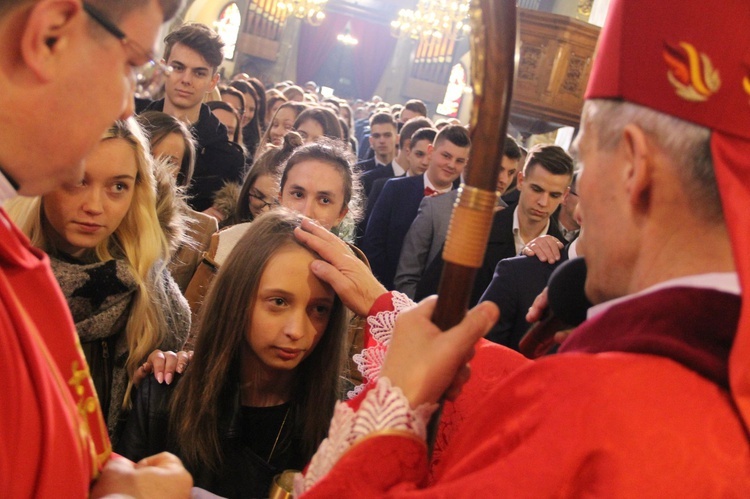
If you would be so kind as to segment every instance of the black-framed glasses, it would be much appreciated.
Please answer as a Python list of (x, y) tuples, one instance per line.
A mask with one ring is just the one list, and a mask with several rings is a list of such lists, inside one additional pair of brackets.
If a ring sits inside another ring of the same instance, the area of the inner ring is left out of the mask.
[(156, 61), (151, 52), (145, 49), (136, 42), (132, 40), (100, 11), (87, 2), (83, 2), (83, 8), (88, 15), (109, 33), (119, 40), (124, 46), (128, 46), (143, 59), (148, 61), (140, 66), (132, 66), (130, 77), (133, 87), (135, 97), (147, 99), (153, 98), (162, 88), (167, 77), (173, 69), (160, 61)]
[(251, 206), (256, 210), (260, 211), (268, 209), (273, 208), (279, 205), (279, 201), (273, 197), (269, 202), (266, 197), (261, 194), (250, 192), (249, 195)]

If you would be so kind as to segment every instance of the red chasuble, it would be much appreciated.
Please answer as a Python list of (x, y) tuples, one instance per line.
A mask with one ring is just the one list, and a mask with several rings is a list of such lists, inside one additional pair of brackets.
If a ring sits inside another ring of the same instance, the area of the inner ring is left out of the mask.
[(531, 362), (520, 362), (515, 355), (494, 349), (479, 352), (472, 364), (472, 383), (489, 378), (486, 373), (501, 373), (507, 362), (511, 370), (493, 386), (471, 386), (475, 398), (462, 396), (446, 413), (441, 425), (458, 425), (440, 444), (440, 451), (429, 467), (424, 443), (409, 437), (375, 434), (356, 443), (304, 497), (562, 497), (750, 497), (750, 446), (740, 417), (729, 395), (727, 384), (727, 358), (736, 329), (740, 306), (739, 296), (703, 289), (672, 288), (651, 293), (619, 304), (579, 327), (562, 347), (563, 353)]
[(0, 492), (5, 497), (87, 497), (91, 481), (96, 477), (112, 451), (98, 401), (66, 302), (50, 269), (48, 256), (31, 247), (27, 239), (9, 220), (4, 210), (0, 209), (0, 369), (3, 395), (0, 407)]

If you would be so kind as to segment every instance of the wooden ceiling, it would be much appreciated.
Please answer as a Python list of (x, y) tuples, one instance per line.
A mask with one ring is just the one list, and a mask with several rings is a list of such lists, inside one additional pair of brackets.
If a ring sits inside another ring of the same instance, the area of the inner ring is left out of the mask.
[(400, 9), (409, 8), (416, 8), (417, 0), (329, 0), (326, 9), (327, 11), (349, 15), (355, 17), (366, 19), (382, 24), (390, 24), (391, 21), (396, 18), (397, 14)]

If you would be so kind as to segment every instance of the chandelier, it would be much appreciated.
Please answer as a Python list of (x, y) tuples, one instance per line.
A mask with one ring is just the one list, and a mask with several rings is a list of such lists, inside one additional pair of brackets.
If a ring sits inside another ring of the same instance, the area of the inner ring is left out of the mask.
[(354, 37), (348, 32), (337, 35), (337, 41), (341, 43), (346, 46), (353, 46), (358, 45), (359, 41), (358, 39)]
[(469, 5), (469, 0), (419, 0), (416, 9), (400, 9), (397, 19), (391, 21), (391, 32), (394, 37), (408, 36), (414, 39), (434, 37), (440, 39), (446, 36), (458, 38), (468, 33), (470, 29), (468, 21)]
[(284, 19), (291, 15), (305, 20), (310, 24), (314, 26), (320, 26), (325, 18), (324, 8), (329, 0), (283, 0), (278, 2), (278, 6), (282, 13)]

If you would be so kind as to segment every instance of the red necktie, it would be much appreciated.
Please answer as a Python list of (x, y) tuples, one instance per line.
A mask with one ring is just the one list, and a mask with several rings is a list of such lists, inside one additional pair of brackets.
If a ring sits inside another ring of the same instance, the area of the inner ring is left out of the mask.
[(436, 195), (440, 193), (439, 192), (432, 188), (428, 186), (424, 188), (424, 197), (431, 197)]

